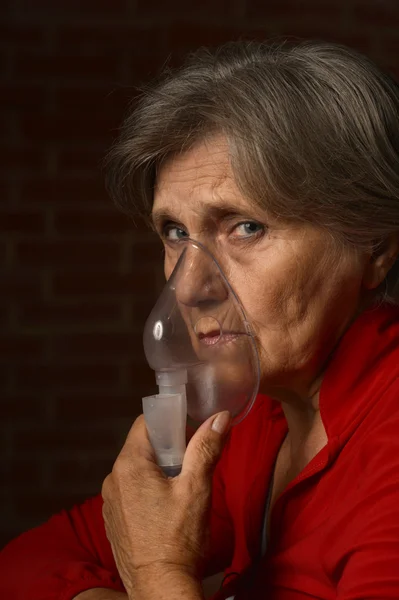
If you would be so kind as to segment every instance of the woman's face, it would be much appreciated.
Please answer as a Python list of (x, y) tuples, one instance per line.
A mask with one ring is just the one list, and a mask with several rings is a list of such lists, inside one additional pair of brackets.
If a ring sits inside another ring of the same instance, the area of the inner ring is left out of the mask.
[[(235, 183), (230, 164), (227, 143), (221, 136), (198, 145), (186, 153), (173, 158), (162, 167), (157, 178), (153, 209), (154, 224), (165, 245), (165, 274), (168, 279), (178, 258), (177, 241), (186, 237), (199, 241), (214, 254), (243, 306), (257, 341), (261, 367), (261, 391), (273, 395), (283, 388), (307, 396), (321, 372), (330, 353), (358, 310), (361, 297), (364, 260), (359, 254), (337, 251), (329, 234), (308, 224), (284, 223), (271, 217), (242, 194)], [(214, 305), (220, 301), (215, 292)]]

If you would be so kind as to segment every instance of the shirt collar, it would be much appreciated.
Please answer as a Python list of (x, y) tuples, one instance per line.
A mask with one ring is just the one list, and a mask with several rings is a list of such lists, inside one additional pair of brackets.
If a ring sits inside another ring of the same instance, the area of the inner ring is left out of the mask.
[(382, 305), (365, 310), (354, 322), (343, 336), (334, 353), (326, 370), (320, 390), (319, 403), (321, 417), (329, 440), (338, 437), (341, 443), (348, 438), (376, 402), (399, 376), (399, 307)]
[[(373, 307), (362, 312), (344, 334), (331, 357), (322, 381), (319, 397), (320, 413), (329, 442), (335, 439), (339, 446), (348, 438), (377, 400), (399, 375), (399, 307), (385, 304), (378, 307)], [(285, 420), (280, 402), (260, 394), (264, 406), (273, 420)]]

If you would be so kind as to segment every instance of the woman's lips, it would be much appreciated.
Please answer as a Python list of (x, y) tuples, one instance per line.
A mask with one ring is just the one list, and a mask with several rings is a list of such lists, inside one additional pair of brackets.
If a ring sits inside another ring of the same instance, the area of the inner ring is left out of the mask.
[(203, 344), (208, 346), (212, 346), (216, 344), (220, 345), (234, 340), (240, 335), (240, 333), (234, 332), (226, 332), (222, 333), (219, 331), (211, 331), (207, 333), (199, 333), (198, 338)]

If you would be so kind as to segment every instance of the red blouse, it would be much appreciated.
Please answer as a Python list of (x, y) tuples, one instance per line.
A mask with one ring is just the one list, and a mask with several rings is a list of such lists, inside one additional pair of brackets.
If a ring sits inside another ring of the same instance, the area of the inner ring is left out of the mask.
[[(399, 598), (399, 309), (386, 306), (368, 311), (359, 317), (342, 339), (325, 375), (320, 393), (320, 409), (328, 440), (327, 444), (288, 487), (275, 503), (271, 517), (271, 534), (266, 554), (262, 558), (260, 550), (264, 508), (276, 455), (287, 431), (285, 419), (279, 406), (265, 396), (259, 396), (249, 416), (233, 430), (215, 474), (211, 528), (212, 542), (208, 565), (209, 574), (226, 568), (228, 576), (220, 595), (275, 600), (302, 600), (309, 598), (344, 600), (379, 600)], [(93, 587), (102, 587), (124, 591), (103, 526), (100, 496), (96, 496), (82, 505), (54, 516), (45, 524), (23, 534), (8, 545), (0, 555), (0, 598), (7, 600), (70, 600), (80, 592)]]

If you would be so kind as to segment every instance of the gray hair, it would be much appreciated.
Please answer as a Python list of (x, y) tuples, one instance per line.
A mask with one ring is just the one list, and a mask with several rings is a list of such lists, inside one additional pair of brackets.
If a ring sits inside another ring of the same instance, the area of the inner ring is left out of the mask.
[[(127, 213), (150, 213), (157, 170), (170, 157), (190, 149), (194, 144), (215, 133), (222, 133), (228, 139), (234, 175), (240, 190), (279, 219), (311, 223), (328, 231), (334, 240), (360, 250), (377, 251), (390, 235), (399, 233), (399, 88), (396, 82), (367, 58), (347, 47), (320, 42), (283, 43), (231, 42), (212, 52), (202, 49), (193, 54), (181, 68), (175, 71), (166, 70), (160, 78), (145, 90), (123, 125), (119, 139), (108, 157), (107, 186), (116, 203)], [(384, 283), (383, 301), (399, 304), (399, 261), (395, 262)]]

